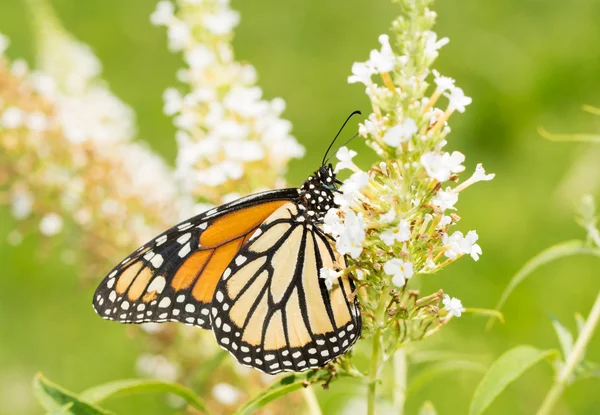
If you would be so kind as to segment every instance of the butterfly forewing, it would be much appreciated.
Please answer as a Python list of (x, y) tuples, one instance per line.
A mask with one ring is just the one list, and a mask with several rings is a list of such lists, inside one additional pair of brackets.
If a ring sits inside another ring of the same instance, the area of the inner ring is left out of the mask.
[(231, 353), (243, 364), (254, 367), (267, 373), (277, 373), (283, 371), (303, 371), (310, 368), (321, 367), (334, 358), (348, 350), (360, 336), (361, 320), (357, 301), (352, 294), (354, 287), (350, 279), (342, 277), (330, 291), (318, 276), (320, 267), (345, 268), (344, 259), (333, 250), (329, 239), (313, 223), (298, 212), (297, 204), (290, 202), (277, 209), (253, 234), (226, 269), (216, 289), (210, 316), (214, 333), (220, 345)]
[(179, 321), (206, 329), (210, 328), (209, 311), (215, 288), (224, 271), (261, 223), (281, 206), (298, 195), (296, 189), (284, 189), (250, 196), (209, 211), (183, 222), (168, 230), (140, 248), (111, 271), (96, 290), (93, 302), (94, 308), (101, 317), (125, 323)]

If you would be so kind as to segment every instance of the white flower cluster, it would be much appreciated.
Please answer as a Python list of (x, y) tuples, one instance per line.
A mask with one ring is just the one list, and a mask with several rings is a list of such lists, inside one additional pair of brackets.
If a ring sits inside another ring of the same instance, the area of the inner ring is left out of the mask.
[[(11, 170), (14, 177), (22, 177), (10, 184), (10, 198), (12, 214), (16, 219), (29, 219), (34, 211), (39, 215), (39, 230), (43, 235), (52, 236), (62, 231), (66, 219), (88, 229), (96, 223), (129, 223), (129, 238), (135, 238), (134, 243), (142, 243), (177, 214), (178, 197), (173, 174), (163, 160), (142, 144), (131, 141), (135, 132), (133, 111), (111, 93), (99, 76), (101, 69), (100, 64), (89, 48), (74, 39), (59, 26), (57, 20), (51, 16), (39, 20), (42, 25), (35, 28), (40, 32), (39, 69), (31, 71), (23, 60), (16, 60), (11, 63), (0, 56), (0, 74), (6, 87), (0, 93), (0, 147), (19, 161), (13, 165), (0, 166)], [(7, 38), (0, 35), (0, 45), (3, 50), (8, 44)], [(159, 221), (149, 221), (148, 216), (159, 217)], [(138, 208), (132, 212), (130, 203), (135, 203)], [(44, 195), (53, 195), (51, 201)]]
[[(477, 165), (475, 172), (469, 179), (458, 185), (458, 174), (464, 171), (465, 156), (459, 151), (447, 152), (443, 150), (447, 142), (444, 137), (451, 131), (446, 122), (454, 111), (463, 112), (472, 100), (456, 85), (454, 80), (429, 69), (440, 48), (449, 42), (447, 38), (438, 39), (434, 31), (413, 32), (417, 40), (405, 38), (407, 48), (400, 37), (397, 47), (402, 53), (395, 52), (387, 35), (379, 36), (380, 50), (372, 50), (367, 61), (354, 63), (348, 82), (364, 84), (374, 110), (359, 127), (359, 132), (384, 160), (367, 173), (359, 169), (351, 160), (357, 153), (342, 147), (337, 154), (338, 162), (336, 170), (349, 169), (354, 173), (344, 183), (336, 200), (338, 207), (331, 209), (325, 217), (324, 230), (335, 238), (337, 251), (354, 259), (354, 268), (365, 272), (382, 270), (396, 287), (403, 287), (414, 274), (435, 272), (463, 255), (469, 255), (476, 261), (482, 253), (476, 232), (447, 232), (460, 219), (454, 212), (460, 191), (477, 182), (493, 180), (494, 174), (486, 174), (481, 164)], [(462, 305), (458, 299), (445, 298), (444, 305), (449, 314), (460, 316)], [(339, 275), (339, 271), (323, 269), (320, 276), (326, 280)], [(446, 110), (434, 107), (441, 97), (447, 98)], [(423, 96), (432, 77), (434, 88), (431, 96)], [(375, 74), (381, 79), (383, 85), (378, 85), (374, 79)], [(434, 18), (435, 14), (427, 9), (428, 16)], [(400, 33), (412, 33), (405, 27)], [(395, 24), (403, 25), (401, 17)]]
[[(236, 62), (231, 45), (232, 31), (239, 21), (239, 14), (231, 9), (227, 0), (207, 0), (194, 2), (187, 0), (177, 1), (177, 7), (172, 1), (160, 1), (151, 17), (152, 24), (166, 26), (170, 51), (182, 53), (187, 67), (178, 71), (178, 80), (188, 85), (185, 94), (174, 88), (167, 89), (164, 94), (164, 113), (174, 117), (174, 123), (178, 130), (176, 137), (178, 145), (177, 175), (185, 181), (185, 189), (199, 195), (209, 195), (208, 187), (228, 188), (230, 192), (248, 192), (260, 187), (273, 186), (282, 175), (289, 160), (303, 156), (304, 150), (291, 135), (291, 123), (279, 117), (285, 108), (284, 100), (278, 98), (268, 101), (262, 99), (262, 89), (256, 85), (256, 70), (250, 64)], [(260, 174), (262, 178), (259, 183), (239, 187), (243, 173), (247, 178)], [(226, 186), (233, 183), (238, 185)]]

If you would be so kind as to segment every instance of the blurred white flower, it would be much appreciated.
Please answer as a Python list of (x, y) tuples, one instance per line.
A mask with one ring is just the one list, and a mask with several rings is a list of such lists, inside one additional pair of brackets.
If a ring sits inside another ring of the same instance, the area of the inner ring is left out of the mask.
[(150, 19), (151, 23), (155, 25), (167, 25), (174, 17), (174, 5), (171, 1), (167, 1), (163, 0), (158, 3), (156, 7), (154, 12), (151, 14)]
[(15, 186), (11, 195), (11, 212), (14, 218), (19, 219), (23, 219), (29, 216), (31, 213), (34, 201), (32, 193), (28, 190), (22, 186)]
[(46, 236), (53, 236), (57, 234), (62, 230), (63, 226), (63, 220), (61, 216), (56, 213), (48, 213), (43, 216), (39, 224), (39, 228), (41, 233)]
[(240, 18), (239, 13), (233, 10), (227, 9), (223, 9), (213, 14), (209, 14), (205, 15), (203, 21), (206, 28), (210, 31), (216, 35), (224, 35), (229, 33), (238, 25)]
[(3, 55), (6, 50), (9, 46), (10, 45), (10, 41), (9, 38), (4, 35), (0, 33), (0, 56)]
[(465, 310), (460, 300), (454, 297), (451, 298), (449, 295), (445, 294), (443, 300), (442, 300), (444, 307), (448, 312), (450, 314), (456, 317), (460, 317)]
[(225, 383), (218, 383), (213, 386), (212, 393), (213, 397), (219, 402), (225, 405), (232, 405), (236, 403), (240, 398), (240, 393), (238, 389), (229, 384)]
[(0, 126), (9, 129), (15, 129), (21, 127), (23, 124), (25, 116), (24, 111), (17, 107), (9, 107), (5, 109), (0, 118)]
[(388, 275), (392, 276), (392, 282), (395, 286), (400, 287), (404, 286), (406, 282), (406, 279), (410, 279), (414, 275), (413, 264), (410, 262), (405, 262), (400, 259), (396, 258), (392, 258), (384, 264), (384, 272)]
[(418, 128), (415, 122), (412, 118), (408, 117), (401, 123), (397, 124), (386, 131), (383, 137), (383, 141), (387, 144), (391, 146), (396, 147), (400, 144), (409, 140), (413, 135), (417, 133)]
[(163, 355), (156, 355), (145, 353), (138, 357), (136, 364), (136, 370), (143, 376), (153, 378), (167, 382), (172, 382), (176, 381), (179, 375), (179, 370), (177, 366), (171, 362)]

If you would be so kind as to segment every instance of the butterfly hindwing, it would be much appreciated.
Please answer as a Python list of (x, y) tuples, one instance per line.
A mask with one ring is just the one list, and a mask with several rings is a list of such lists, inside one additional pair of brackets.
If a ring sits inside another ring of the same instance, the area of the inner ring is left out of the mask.
[(281, 206), (297, 195), (296, 188), (261, 193), (235, 201), (196, 216), (173, 227), (141, 247), (112, 270), (97, 288), (93, 302), (94, 309), (102, 317), (124, 323), (178, 321), (210, 330), (209, 307), (217, 284), (226, 268), (261, 223)]
[(303, 371), (310, 368), (321, 367), (334, 358), (348, 350), (361, 335), (361, 319), (357, 301), (352, 292), (354, 287), (350, 279), (342, 276), (330, 291), (319, 277), (321, 267), (346, 268), (343, 257), (335, 253), (329, 240), (319, 228), (298, 211), (297, 207), (292, 201), (280, 207), (255, 231), (227, 268), (217, 286), (211, 308), (210, 319), (218, 343), (236, 357), (241, 363), (272, 374), (284, 371)]

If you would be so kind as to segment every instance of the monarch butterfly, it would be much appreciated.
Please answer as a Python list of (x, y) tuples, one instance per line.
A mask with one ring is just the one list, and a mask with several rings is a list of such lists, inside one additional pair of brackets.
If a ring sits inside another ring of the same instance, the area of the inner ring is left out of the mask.
[(344, 269), (346, 265), (344, 257), (337, 253), (331, 239), (321, 228), (324, 216), (335, 205), (334, 196), (342, 182), (338, 180), (326, 156), (343, 128), (355, 111), (348, 118), (326, 151), (321, 167), (305, 181), (301, 187), (268, 191), (248, 196), (205, 212), (178, 224), (142, 246), (110, 271), (94, 293), (93, 306), (97, 314), (106, 319), (129, 323), (177, 321), (212, 331), (219, 345), (230, 353), (241, 363), (272, 375), (285, 370), (297, 372), (323, 366), (352, 347), (361, 334), (362, 322), (353, 282), (347, 275), (341, 276), (330, 290), (319, 276), (321, 267)]

